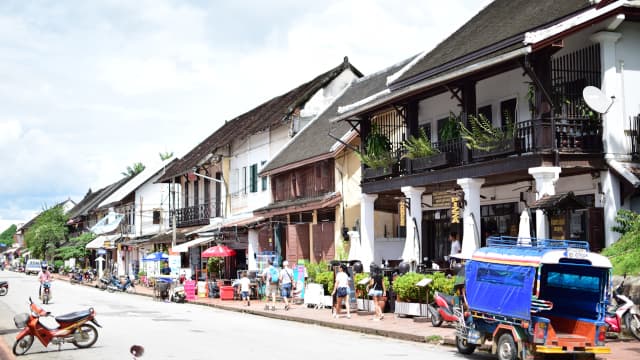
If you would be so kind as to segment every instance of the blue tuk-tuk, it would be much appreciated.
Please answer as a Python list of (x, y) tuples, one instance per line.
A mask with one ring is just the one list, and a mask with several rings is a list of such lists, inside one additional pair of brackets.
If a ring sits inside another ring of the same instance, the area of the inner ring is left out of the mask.
[(606, 257), (590, 252), (588, 242), (545, 239), (521, 239), (510, 237), (491, 237), (487, 239), (487, 246), (476, 250), (465, 265), (465, 287), (463, 304), (467, 309), (457, 309), (461, 320), (456, 325), (456, 343), (458, 351), (463, 354), (470, 354), (487, 340), (492, 341), (491, 352), (501, 360), (515, 360), (543, 354), (599, 354), (610, 353), (610, 349), (605, 345), (606, 326), (604, 319), (611, 286), (611, 263)]

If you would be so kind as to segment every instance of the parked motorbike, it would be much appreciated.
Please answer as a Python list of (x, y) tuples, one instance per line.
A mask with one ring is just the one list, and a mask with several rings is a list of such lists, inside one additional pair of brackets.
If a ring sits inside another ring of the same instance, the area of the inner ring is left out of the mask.
[(84, 279), (82, 272), (78, 269), (74, 269), (70, 274), (70, 282), (71, 284), (82, 283)]
[(178, 303), (184, 303), (186, 298), (186, 292), (185, 294), (184, 286), (176, 286), (171, 296), (171, 301)]
[(459, 321), (458, 317), (454, 312), (454, 308), (455, 304), (456, 296), (446, 295), (436, 291), (434, 295), (434, 301), (428, 305), (428, 309), (431, 317), (431, 322), (434, 327), (440, 327), (444, 321), (451, 322), (455, 322)]
[(52, 297), (51, 292), (51, 286), (50, 282), (44, 282), (43, 284), (42, 282), (42, 287), (40, 295), (40, 299), (44, 304), (48, 304), (50, 301)]
[(7, 281), (0, 281), (0, 296), (5, 296), (8, 292), (9, 286)]
[(98, 287), (102, 290), (106, 290), (109, 285), (111, 284), (112, 280), (110, 277), (104, 276), (100, 278), (99, 281)]
[(638, 340), (640, 340), (640, 315), (637, 307), (633, 302), (633, 301), (623, 294), (625, 277), (623, 280), (613, 291), (613, 295), (616, 305), (614, 311), (606, 313), (605, 321), (609, 327), (607, 331), (621, 333), (624, 327)]
[(40, 317), (53, 317), (50, 312), (46, 311), (37, 305), (29, 297), (30, 307), (30, 313), (22, 313), (14, 316), (14, 322), (17, 328), (22, 329), (17, 335), (13, 348), (14, 355), (23, 355), (30, 349), (36, 337), (43, 346), (47, 347), (49, 343), (57, 345), (59, 350), (63, 343), (70, 343), (79, 348), (87, 348), (95, 344), (98, 338), (98, 334), (97, 330), (90, 322), (101, 328), (95, 318), (95, 312), (93, 308), (86, 310), (74, 312), (59, 316), (54, 317), (59, 326), (51, 329), (40, 322)]
[(135, 286), (132, 280), (127, 275), (126, 281), (123, 283), (119, 282), (121, 281), (117, 278), (118, 277), (112, 276), (112, 280), (109, 285), (108, 284), (106, 290), (110, 292), (119, 291), (133, 293), (135, 293)]
[(96, 270), (94, 269), (87, 269), (84, 273), (84, 281), (87, 282), (91, 282), (95, 279), (96, 275)]

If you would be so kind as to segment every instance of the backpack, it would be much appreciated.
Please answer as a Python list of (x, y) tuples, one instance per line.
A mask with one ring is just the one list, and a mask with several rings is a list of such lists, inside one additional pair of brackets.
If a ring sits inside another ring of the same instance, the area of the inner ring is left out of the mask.
[(274, 267), (272, 265), (269, 270), (270, 278), (272, 283), (277, 283), (279, 280), (279, 274), (278, 270)]

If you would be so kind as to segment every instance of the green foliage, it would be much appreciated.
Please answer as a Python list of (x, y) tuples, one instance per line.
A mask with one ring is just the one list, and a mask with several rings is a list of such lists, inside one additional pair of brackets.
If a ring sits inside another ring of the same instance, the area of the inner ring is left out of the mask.
[(165, 152), (163, 153), (159, 153), (159, 158), (160, 156), (161, 161), (164, 161), (173, 157), (174, 152)]
[(12, 245), (13, 243), (13, 237), (17, 230), (17, 225), (13, 224), (10, 226), (0, 234), (0, 243), (2, 243), (8, 246)]
[(66, 223), (68, 219), (64, 212), (62, 206), (56, 206), (49, 209), (44, 210), (36, 219), (33, 226), (28, 229), (25, 235), (25, 241), (31, 253), (33, 258), (40, 258), (45, 259), (50, 258), (49, 254), (53, 254), (54, 250), (59, 247), (61, 243), (65, 240), (68, 230)]
[(381, 133), (377, 125), (372, 124), (371, 131), (366, 140), (364, 152), (358, 152), (358, 155), (362, 163), (371, 168), (389, 167), (396, 162), (391, 153), (392, 146), (390, 141), (387, 136)]
[(219, 276), (221, 272), (221, 268), (224, 262), (224, 259), (220, 257), (209, 257), (207, 263), (207, 272), (212, 276), (211, 274), (215, 274), (215, 275)]
[(425, 131), (422, 127), (420, 130), (420, 134), (417, 138), (413, 136), (403, 142), (403, 146), (406, 152), (403, 158), (415, 159), (430, 156), (439, 153), (438, 149), (434, 148), (430, 140), (427, 136)]
[(64, 267), (64, 261), (62, 260), (56, 260), (53, 262), (55, 269), (57, 269), (58, 270)]
[(439, 133), (441, 141), (445, 142), (458, 139), (460, 138), (460, 121), (459, 116), (457, 116), (452, 112), (450, 112), (448, 120), (444, 124)]
[(467, 148), (474, 150), (489, 151), (494, 150), (503, 144), (506, 140), (514, 138), (515, 132), (515, 128), (512, 121), (507, 121), (506, 130), (499, 127), (493, 127), (490, 120), (487, 119), (482, 113), (477, 116), (470, 115), (469, 120), (470, 130), (464, 124), (460, 123), (460, 127), (462, 138), (466, 140), (466, 144)]
[(55, 250), (56, 257), (66, 260), (73, 258), (86, 258), (88, 252), (85, 246), (97, 236), (92, 233), (84, 233), (77, 237), (70, 238), (68, 243), (61, 247)]
[(136, 175), (143, 171), (146, 168), (145, 165), (140, 162), (136, 162), (131, 166), (127, 166), (126, 171), (121, 173), (123, 176), (127, 177), (131, 177)]
[(612, 227), (612, 230), (622, 234), (629, 232), (640, 226), (640, 214), (636, 213), (636, 212), (624, 209), (618, 211), (615, 219), (618, 224)]
[(307, 274), (309, 282), (316, 282), (315, 280), (318, 273), (321, 273), (327, 271), (328, 267), (328, 265), (325, 261), (321, 261), (317, 263), (311, 263), (307, 261), (305, 261), (305, 267)]
[[(441, 292), (447, 294), (452, 294), (453, 290), (454, 278), (447, 278), (441, 271), (433, 274), (421, 274), (410, 272), (397, 277), (394, 281), (393, 286), (394, 290), (401, 301), (410, 302), (419, 302), (423, 303), (427, 300), (426, 292), (429, 291), (429, 299), (432, 300), (435, 291)], [(414, 285), (424, 278), (429, 278), (433, 280), (426, 289)]]
[(367, 284), (359, 285), (359, 282), (364, 279), (364, 278), (369, 277), (369, 273), (356, 273), (354, 277), (354, 285), (356, 289), (357, 290), (366, 291)]
[(316, 274), (314, 283), (322, 284), (325, 292), (325, 295), (329, 295), (331, 294), (333, 290), (334, 284), (333, 272), (331, 271), (324, 271)]
[(602, 254), (609, 257), (613, 265), (613, 273), (617, 275), (621, 275), (625, 274), (636, 275), (640, 273), (640, 216), (633, 212), (626, 210), (620, 210), (617, 215), (616, 219), (618, 223), (614, 230), (623, 234), (617, 242), (603, 250)]

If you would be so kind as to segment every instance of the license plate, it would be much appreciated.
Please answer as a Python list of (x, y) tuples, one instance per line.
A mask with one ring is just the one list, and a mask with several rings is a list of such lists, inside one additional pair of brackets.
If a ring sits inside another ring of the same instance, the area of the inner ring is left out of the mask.
[(584, 259), (588, 257), (588, 253), (587, 253), (586, 249), (576, 248), (568, 248), (567, 251), (567, 256), (568, 258), (577, 259)]

